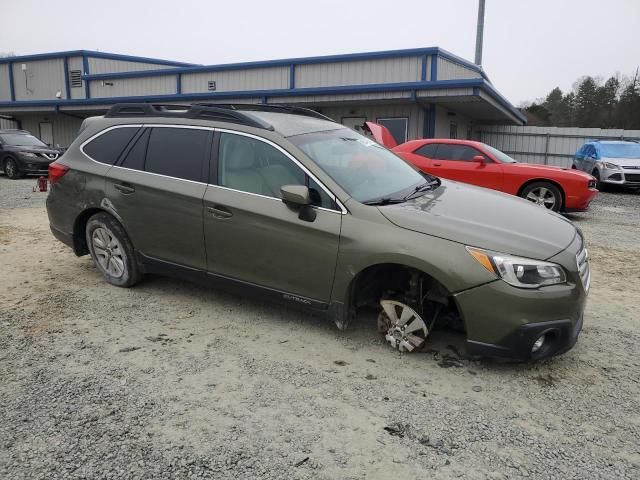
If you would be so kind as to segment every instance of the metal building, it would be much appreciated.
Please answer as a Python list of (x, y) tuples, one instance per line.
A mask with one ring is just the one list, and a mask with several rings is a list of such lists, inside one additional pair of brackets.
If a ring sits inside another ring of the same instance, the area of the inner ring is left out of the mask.
[(14, 125), (30, 131), (48, 144), (66, 147), (72, 142), (83, 118), (104, 113), (109, 106), (116, 102), (139, 101), (165, 103), (186, 103), (200, 101), (227, 103), (283, 103), (309, 106), (351, 127), (358, 127), (366, 121), (376, 121), (388, 126), (398, 141), (424, 137), (470, 138), (475, 127), (488, 124), (524, 125), (526, 118), (496, 90), (481, 67), (437, 47), (205, 66), (154, 59), (81, 50), (4, 58), (0, 60), (0, 116), (14, 120)]

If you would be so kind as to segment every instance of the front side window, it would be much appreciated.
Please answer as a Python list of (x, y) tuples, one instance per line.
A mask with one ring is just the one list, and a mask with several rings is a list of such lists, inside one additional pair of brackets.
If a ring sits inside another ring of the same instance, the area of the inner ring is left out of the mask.
[(388, 197), (402, 197), (424, 182), (425, 178), (415, 169), (403, 160), (374, 141), (367, 138), (350, 129), (339, 129), (299, 135), (287, 138), (302, 150), (339, 185), (351, 196), (361, 202), (367, 202)]
[(435, 159), (458, 161), (466, 161), (468, 162), (473, 161), (474, 156), (482, 155), (481, 152), (470, 146), (453, 144), (439, 144)]
[(26, 146), (49, 147), (40, 140), (34, 136), (29, 134), (11, 133), (5, 133), (0, 136), (2, 143), (11, 146)]
[(206, 158), (206, 154), (211, 141), (211, 131), (207, 130), (187, 128), (173, 128), (155, 127), (151, 131), (147, 148), (145, 171), (178, 178), (195, 181), (201, 181), (203, 168)]
[(115, 164), (121, 154), (139, 129), (139, 127), (122, 127), (109, 130), (92, 140), (83, 147), (83, 152), (96, 161), (110, 165)]
[(263, 141), (254, 138), (228, 133), (221, 133), (218, 160), (218, 182), (220, 186), (255, 194), (276, 198), (281, 198), (280, 190), (283, 185), (305, 185), (309, 188), (312, 204), (317, 206), (335, 209), (334, 202), (318, 184), (288, 157), (279, 150)]

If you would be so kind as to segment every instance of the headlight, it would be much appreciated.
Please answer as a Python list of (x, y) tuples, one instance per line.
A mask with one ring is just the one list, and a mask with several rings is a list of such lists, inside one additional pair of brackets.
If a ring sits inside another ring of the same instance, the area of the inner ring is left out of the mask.
[(28, 158), (36, 157), (38, 156), (34, 153), (28, 152), (20, 152), (20, 155), (24, 157), (30, 157)]
[(473, 257), (477, 261), (486, 269), (499, 277), (510, 285), (521, 288), (537, 288), (543, 286), (566, 283), (566, 276), (564, 270), (561, 266), (553, 263), (519, 257), (488, 251), (467, 246), (466, 249)]
[(620, 166), (617, 165), (612, 163), (607, 162), (603, 162), (604, 167), (608, 169), (612, 169), (615, 170), (620, 169)]

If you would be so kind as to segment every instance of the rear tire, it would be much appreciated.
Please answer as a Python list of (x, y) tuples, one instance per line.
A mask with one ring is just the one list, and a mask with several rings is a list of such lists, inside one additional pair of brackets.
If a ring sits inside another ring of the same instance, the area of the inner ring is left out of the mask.
[(18, 179), (23, 177), (24, 175), (20, 170), (15, 159), (10, 157), (5, 159), (3, 166), (4, 171), (6, 176), (10, 179)]
[(560, 211), (562, 207), (563, 199), (561, 190), (553, 183), (541, 181), (543, 182), (534, 182), (526, 186), (520, 193), (520, 197), (540, 206), (556, 212)]
[(142, 274), (136, 260), (134, 248), (122, 226), (111, 216), (105, 213), (98, 213), (89, 219), (86, 226), (86, 240), (90, 254), (96, 267), (100, 271), (107, 282), (113, 285), (121, 287), (130, 287), (140, 281)]

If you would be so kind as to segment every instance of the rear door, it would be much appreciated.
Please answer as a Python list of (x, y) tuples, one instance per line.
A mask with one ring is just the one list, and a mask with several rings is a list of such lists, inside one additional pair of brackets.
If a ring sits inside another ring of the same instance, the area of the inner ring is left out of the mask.
[[(277, 145), (255, 136), (224, 131), (219, 134), (217, 166), (205, 195), (204, 233), (209, 270), (211, 274), (237, 280), (249, 285), (265, 287), (275, 296), (306, 304), (327, 303), (330, 297), (338, 251), (342, 214), (333, 197), (289, 154)], [(316, 217), (312, 222), (299, 219), (298, 210), (288, 206), (280, 200), (280, 186), (292, 184), (306, 185), (311, 189)]]
[(206, 266), (203, 227), (203, 197), (205, 193), (213, 131), (202, 127), (176, 126), (154, 126), (141, 129), (116, 166), (112, 167), (107, 176), (106, 187), (107, 197), (122, 220), (136, 250), (146, 256), (183, 266), (204, 270)]
[[(493, 189), (502, 190), (504, 182), (503, 179), (503, 169), (501, 164), (495, 162), (490, 158), (475, 148), (468, 145), (439, 143), (435, 155), (431, 163), (433, 173), (437, 176)], [(476, 162), (472, 159), (477, 156), (481, 156), (485, 159), (484, 163)]]

